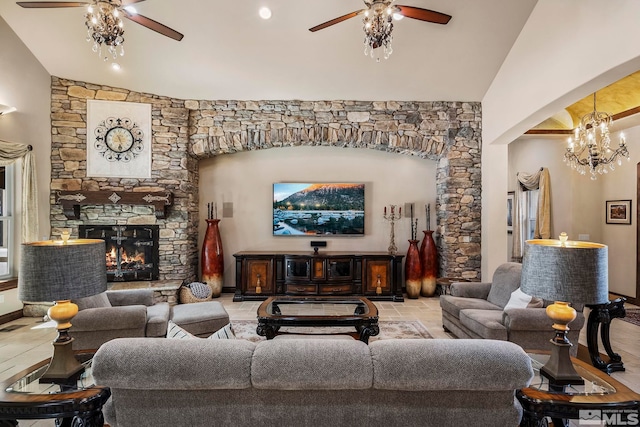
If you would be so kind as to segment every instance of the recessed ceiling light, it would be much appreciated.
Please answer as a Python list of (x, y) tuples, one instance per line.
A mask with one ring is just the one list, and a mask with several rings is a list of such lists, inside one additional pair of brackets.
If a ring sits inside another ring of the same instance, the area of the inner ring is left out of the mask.
[(135, 7), (131, 5), (124, 7), (125, 10), (132, 14), (137, 14), (137, 11)]
[(120, 71), (121, 70), (121, 66), (117, 63), (115, 63), (115, 62), (111, 64), (111, 68), (116, 71)]
[(259, 10), (259, 14), (261, 18), (266, 20), (271, 18), (272, 14), (271, 10), (267, 7), (263, 7)]

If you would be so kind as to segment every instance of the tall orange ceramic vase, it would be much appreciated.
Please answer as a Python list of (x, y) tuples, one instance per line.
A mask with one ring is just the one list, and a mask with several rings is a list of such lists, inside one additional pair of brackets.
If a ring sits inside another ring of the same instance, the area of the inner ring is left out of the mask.
[(421, 278), (421, 296), (430, 297), (435, 294), (436, 286), (436, 280), (438, 264), (437, 261), (437, 249), (433, 237), (433, 230), (423, 230), (424, 236), (420, 250), (420, 257), (422, 273)]
[(218, 225), (220, 219), (206, 219), (207, 227), (204, 238), (201, 254), (201, 281), (208, 284), (212, 289), (212, 297), (220, 297), (223, 284), (223, 274), (224, 266), (223, 247)]
[(419, 241), (417, 240), (409, 240), (410, 243), (405, 262), (405, 284), (407, 297), (414, 299), (419, 297), (421, 289), (421, 281), (422, 271), (421, 266), (420, 253), (417, 245)]

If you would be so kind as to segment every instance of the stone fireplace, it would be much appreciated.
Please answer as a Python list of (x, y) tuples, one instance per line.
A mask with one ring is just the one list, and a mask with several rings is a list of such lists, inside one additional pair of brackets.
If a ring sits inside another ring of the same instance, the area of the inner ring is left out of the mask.
[[(197, 280), (199, 255), (198, 240), (198, 224), (202, 220), (199, 210), (199, 160), (228, 153), (288, 146), (317, 145), (381, 150), (433, 160), (437, 163), (436, 184), (437, 192), (436, 209), (440, 276), (480, 279), (481, 203), (481, 103), (451, 102), (292, 101), (236, 101), (184, 100), (52, 77), (51, 117), (52, 121), (51, 221), (52, 235), (69, 226), (77, 233), (81, 225), (156, 225), (158, 229), (158, 279), (185, 282)], [(152, 176), (148, 179), (98, 178), (86, 176), (86, 99), (94, 99), (148, 103), (152, 105)], [(100, 204), (81, 206), (78, 219), (69, 219), (54, 197), (57, 191), (107, 191), (126, 192), (171, 192), (174, 201), (165, 218), (156, 217), (153, 206)]]
[(159, 279), (159, 254), (158, 250), (159, 236), (159, 225), (80, 225), (78, 235), (82, 238), (101, 239), (106, 242), (106, 265), (108, 282), (146, 281)]

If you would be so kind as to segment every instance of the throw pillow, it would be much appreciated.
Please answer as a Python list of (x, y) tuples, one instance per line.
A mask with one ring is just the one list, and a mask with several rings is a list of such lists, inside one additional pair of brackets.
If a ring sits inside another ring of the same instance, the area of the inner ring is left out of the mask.
[(225, 326), (208, 337), (208, 339), (236, 339), (236, 337), (232, 329), (232, 327), (230, 323)]
[[(168, 323), (167, 333), (166, 337), (169, 338), (183, 339), (200, 338), (190, 333), (173, 322), (174, 321), (169, 320)], [(208, 337), (207, 339), (237, 339), (233, 331), (230, 323), (225, 326)]]
[(169, 320), (168, 322), (167, 333), (166, 337), (169, 338), (185, 339), (186, 338), (198, 338), (182, 328), (173, 322), (174, 321)]
[(96, 295), (91, 296), (77, 299), (73, 301), (77, 306), (79, 310), (94, 308), (111, 307), (112, 306), (105, 291)]
[(507, 304), (505, 305), (504, 310), (512, 308), (539, 308), (543, 306), (543, 300), (539, 298), (535, 298), (522, 292), (520, 288), (518, 288), (510, 294), (511, 296)]

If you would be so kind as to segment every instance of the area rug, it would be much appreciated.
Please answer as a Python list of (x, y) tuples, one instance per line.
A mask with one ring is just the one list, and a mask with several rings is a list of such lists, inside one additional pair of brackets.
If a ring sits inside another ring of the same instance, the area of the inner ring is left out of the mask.
[[(369, 342), (377, 340), (397, 338), (400, 339), (428, 339), (432, 338), (426, 327), (419, 321), (379, 321), (379, 327), (380, 331), (379, 335), (370, 337)], [(338, 327), (284, 327), (279, 331), (288, 333), (309, 335), (343, 334), (354, 332), (354, 328)], [(237, 338), (244, 339), (255, 342), (267, 339), (256, 334), (257, 321), (243, 320), (231, 321), (233, 331)]]
[(621, 318), (621, 320), (640, 326), (640, 309), (625, 309), (626, 314), (624, 318)]

